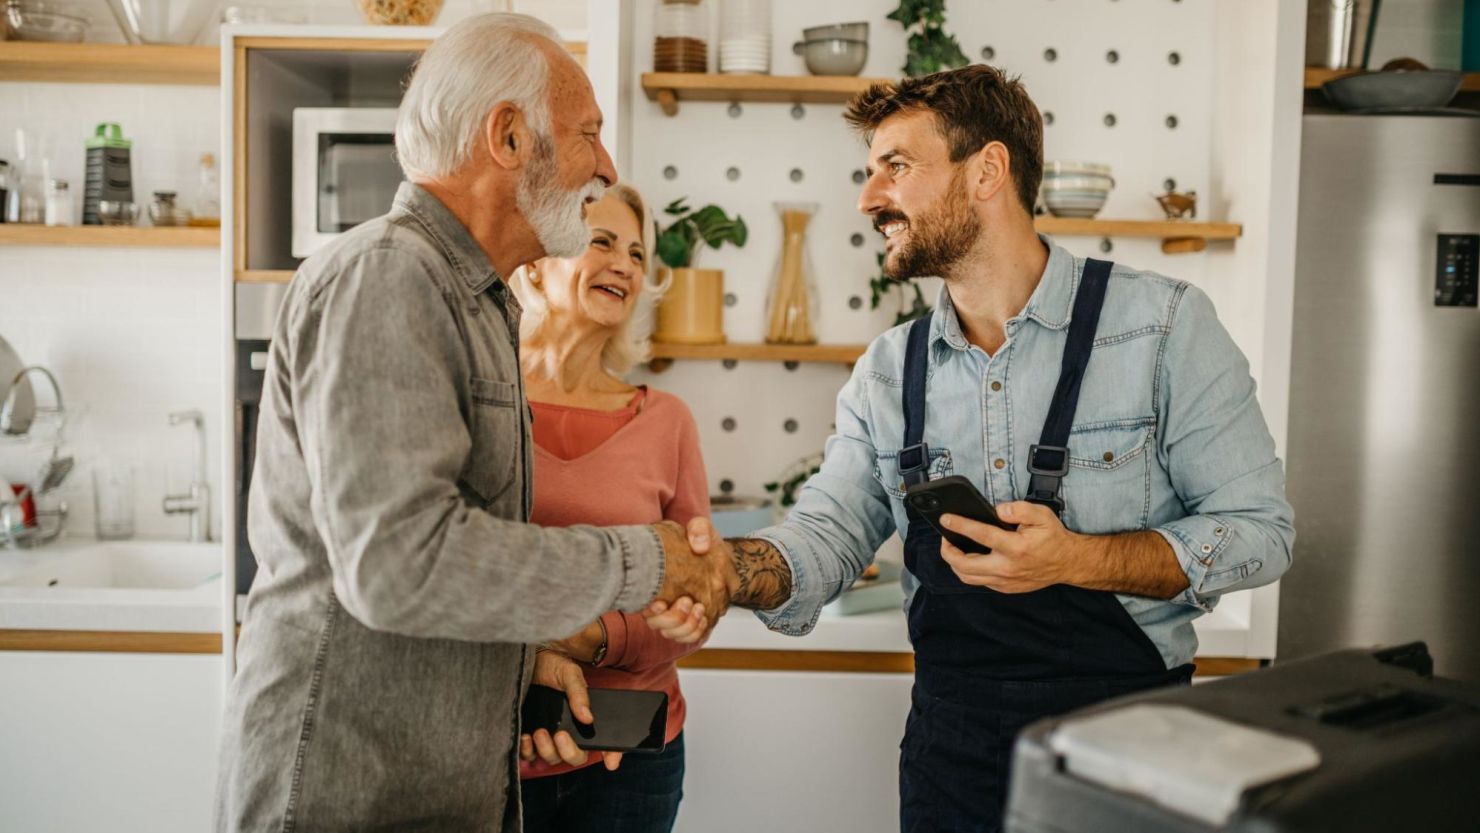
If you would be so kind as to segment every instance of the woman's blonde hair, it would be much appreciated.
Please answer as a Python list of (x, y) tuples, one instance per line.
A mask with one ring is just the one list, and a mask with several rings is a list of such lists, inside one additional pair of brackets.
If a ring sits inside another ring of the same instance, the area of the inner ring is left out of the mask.
[[(650, 354), (650, 338), (655, 319), (656, 304), (668, 287), (669, 283), (655, 284), (650, 282), (654, 257), (646, 206), (639, 192), (629, 185), (619, 183), (608, 188), (605, 194), (617, 199), (635, 215), (645, 253), (640, 292), (630, 315), (616, 330), (603, 349), (601, 359), (604, 370), (622, 378), (636, 365), (647, 360)], [(532, 265), (516, 269), (509, 283), (525, 310), (520, 327), (520, 341), (536, 341), (548, 315), (548, 306), (541, 287), (531, 277), (535, 270)], [(553, 377), (558, 367), (537, 367), (541, 371)], [(539, 351), (533, 351), (526, 357), (533, 361), (547, 361), (536, 357)]]

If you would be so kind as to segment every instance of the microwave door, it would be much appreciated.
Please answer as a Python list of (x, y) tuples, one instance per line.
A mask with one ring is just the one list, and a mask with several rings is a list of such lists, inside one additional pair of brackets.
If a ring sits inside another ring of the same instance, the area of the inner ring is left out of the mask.
[(322, 234), (336, 234), (389, 212), (403, 174), (393, 156), (393, 140), (391, 134), (351, 133), (326, 133), (319, 136), (317, 231)]

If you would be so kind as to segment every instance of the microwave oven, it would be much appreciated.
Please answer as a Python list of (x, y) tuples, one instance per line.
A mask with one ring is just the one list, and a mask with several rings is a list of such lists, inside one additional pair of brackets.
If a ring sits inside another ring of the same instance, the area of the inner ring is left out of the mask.
[(393, 108), (297, 108), (293, 110), (292, 199), (292, 256), (305, 258), (340, 233), (389, 211), (403, 175), (394, 155), (394, 128), (397, 111)]

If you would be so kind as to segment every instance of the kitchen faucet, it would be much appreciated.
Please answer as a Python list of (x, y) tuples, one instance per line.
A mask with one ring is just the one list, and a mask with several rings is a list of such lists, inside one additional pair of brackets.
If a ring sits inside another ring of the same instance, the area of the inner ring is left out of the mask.
[(190, 542), (208, 542), (210, 534), (210, 492), (207, 477), (207, 444), (205, 431), (204, 416), (200, 410), (192, 409), (169, 414), (169, 423), (172, 427), (188, 421), (193, 423), (197, 436), (196, 475), (186, 494), (166, 495), (163, 501), (163, 509), (166, 514), (190, 514)]

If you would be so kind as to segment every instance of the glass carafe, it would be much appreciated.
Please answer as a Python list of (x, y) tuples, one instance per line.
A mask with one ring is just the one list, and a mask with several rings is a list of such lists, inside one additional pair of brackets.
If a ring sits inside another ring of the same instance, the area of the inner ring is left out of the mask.
[(818, 208), (815, 202), (777, 202), (775, 206), (780, 216), (783, 229), (782, 250), (768, 294), (765, 342), (775, 344), (816, 344), (817, 300), (818, 296), (814, 270), (806, 249), (806, 230)]

